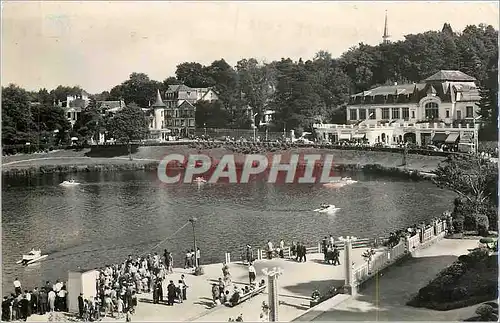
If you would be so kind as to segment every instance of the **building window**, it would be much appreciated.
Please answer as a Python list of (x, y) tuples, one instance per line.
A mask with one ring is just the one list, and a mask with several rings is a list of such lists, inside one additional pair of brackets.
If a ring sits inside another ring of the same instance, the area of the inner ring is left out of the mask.
[(365, 120), (366, 118), (366, 109), (359, 109), (359, 119), (361, 120)]
[(411, 111), (412, 119), (415, 119), (415, 111)]
[(357, 109), (350, 109), (350, 120), (357, 120)]
[(189, 127), (194, 127), (195, 125), (195, 120), (194, 119), (190, 119), (189, 122)]
[(473, 107), (471, 106), (467, 106), (466, 109), (466, 118), (471, 118), (475, 117), (473, 115)]
[(462, 119), (461, 112), (460, 110), (457, 110), (457, 120), (461, 120)]
[(409, 108), (402, 108), (402, 118), (407, 121), (408, 119), (409, 121)]
[(71, 114), (69, 111), (67, 114), (67, 118), (70, 119), (71, 119)]
[(376, 119), (376, 109), (369, 109), (369, 119), (374, 120)]
[(425, 118), (428, 119), (438, 119), (439, 117), (439, 107), (437, 103), (433, 102), (429, 102), (425, 104)]
[(382, 111), (382, 119), (389, 119), (390, 117), (389, 112), (389, 108), (383, 108), (381, 109)]
[(449, 118), (450, 116), (450, 111), (448, 110), (446, 110), (446, 118)]
[(399, 119), (400, 117), (400, 112), (399, 108), (392, 108), (392, 119)]

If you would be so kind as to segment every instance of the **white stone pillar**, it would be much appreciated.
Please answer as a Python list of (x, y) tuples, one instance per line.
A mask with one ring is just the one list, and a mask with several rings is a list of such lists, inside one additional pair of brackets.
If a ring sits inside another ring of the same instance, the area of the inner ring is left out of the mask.
[(356, 293), (356, 288), (354, 278), (354, 270), (352, 264), (353, 257), (352, 256), (352, 242), (358, 238), (347, 236), (347, 238), (340, 237), (339, 240), (344, 242), (344, 256), (345, 278), (344, 291), (346, 294), (355, 295)]
[(279, 306), (278, 291), (278, 278), (282, 273), (282, 269), (276, 267), (271, 270), (266, 268), (262, 270), (263, 274), (268, 276), (268, 292), (269, 314), (269, 322), (279, 322), (278, 315)]

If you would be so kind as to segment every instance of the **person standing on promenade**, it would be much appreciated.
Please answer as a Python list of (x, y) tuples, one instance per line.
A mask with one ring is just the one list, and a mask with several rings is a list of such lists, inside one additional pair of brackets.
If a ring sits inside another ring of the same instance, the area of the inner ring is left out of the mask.
[(339, 257), (340, 253), (338, 248), (334, 244), (333, 251), (333, 264), (334, 266), (339, 265), (340, 265)]
[(169, 263), (167, 267), (167, 273), (172, 274), (173, 272), (173, 256), (171, 252), (169, 252), (169, 257), (168, 255)]
[(173, 280), (170, 280), (170, 282), (168, 286), (167, 287), (167, 305), (172, 306), (174, 305), (174, 301), (176, 296), (176, 288), (173, 282)]
[(281, 239), (280, 242), (280, 247), (279, 256), (280, 258), (284, 258), (284, 252), (285, 244), (283, 239)]
[(273, 257), (273, 245), (271, 241), (269, 240), (268, 239), (267, 248), (267, 256), (270, 261)]
[(252, 249), (253, 248), (249, 245), (247, 245), (246, 248), (246, 254), (245, 259), (247, 264), (248, 263), (253, 262)]
[(297, 245), (296, 259), (295, 260), (299, 262), (301, 262), (302, 258), (302, 246), (300, 242), (298, 242)]
[(39, 303), (40, 306), (38, 314), (43, 315), (47, 312), (48, 308), (48, 296), (47, 292), (43, 287), (40, 292), (40, 296)]
[(83, 293), (80, 293), (79, 297), (78, 295), (78, 300), (79, 316), (82, 320), (83, 319), (84, 313), (84, 302)]
[(256, 271), (255, 267), (254, 267), (252, 262), (250, 262), (248, 268), (249, 276), (249, 280), (251, 287), (254, 283), (256, 278)]
[(322, 251), (324, 255), (324, 260), (326, 263), (327, 259), (327, 250), (328, 244), (327, 237), (325, 236), (322, 241)]
[(291, 258), (297, 260), (297, 246), (294, 240), (292, 243), (291, 249), (290, 247)]
[(330, 238), (330, 245), (333, 247), (335, 245), (335, 241), (333, 236), (331, 234), (329, 240)]
[(23, 296), (22, 294), (22, 299), (19, 301), (20, 315), (21, 320), (26, 321), (29, 316), (29, 302), (25, 293)]
[(184, 270), (185, 269), (190, 268), (190, 266), (191, 254), (189, 250), (187, 250), (185, 256)]
[(39, 313), (40, 294), (38, 290), (38, 287), (35, 287), (32, 293), (31, 298), (31, 304), (32, 312), (36, 314)]
[(199, 267), (201, 264), (201, 252), (199, 247), (198, 246), (196, 252), (196, 256), (197, 262), (195, 264), (197, 263)]
[(50, 290), (48, 293), (48, 298), (49, 310), (51, 313), (55, 311), (56, 296), (56, 292), (55, 294), (54, 290)]
[(181, 276), (181, 280), (180, 280), (182, 284), (182, 292), (183, 300), (187, 300), (187, 289), (188, 287), (185, 281), (185, 277), (183, 273)]
[(214, 305), (215, 306), (219, 305), (220, 301), (219, 302), (220, 297), (220, 293), (218, 285), (216, 283), (212, 283), (212, 290), (211, 288), (212, 297)]
[(164, 249), (164, 253), (163, 254), (165, 266), (168, 268), (168, 253), (167, 249)]
[(4, 322), (10, 321), (11, 313), (11, 301), (8, 296), (4, 296), (2, 304), (2, 311), (1, 320)]
[(17, 277), (16, 277), (13, 283), (15, 292), (16, 297), (17, 296), (21, 294), (22, 294), (21, 282), (19, 281)]

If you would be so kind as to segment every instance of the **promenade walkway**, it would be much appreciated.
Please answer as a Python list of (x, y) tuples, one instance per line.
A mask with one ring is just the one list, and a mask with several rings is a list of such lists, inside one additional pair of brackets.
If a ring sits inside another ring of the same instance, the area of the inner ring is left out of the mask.
[(344, 321), (456, 321), (465, 319), (474, 315), (475, 306), (447, 311), (437, 311), (406, 306), (405, 303), (441, 271), (457, 259), (459, 255), (466, 254), (468, 249), (475, 248), (478, 244), (478, 240), (466, 240), (444, 239), (437, 242), (428, 248), (416, 252), (413, 258), (389, 268), (379, 279), (370, 281), (366, 286), (357, 296), (321, 313), (310, 313), (309, 318), (316, 316), (313, 321), (329, 321), (333, 320)]
[[(180, 279), (180, 275), (184, 273), (186, 282), (189, 287), (187, 293), (188, 300), (183, 303), (172, 306), (168, 306), (161, 304), (152, 304), (152, 294), (138, 294), (139, 303), (132, 321), (184, 321), (207, 322), (221, 321), (225, 322), (242, 314), (245, 321), (259, 321), (262, 302), (268, 300), (267, 289), (263, 293), (232, 308), (221, 305), (214, 308), (212, 304), (211, 289), (211, 283), (217, 281), (222, 275), (222, 263), (203, 266), (205, 274), (201, 276), (192, 276), (188, 270), (180, 269), (174, 269), (174, 274), (167, 276), (176, 282)], [(262, 269), (267, 268), (279, 267), (283, 269), (283, 275), (279, 278), (280, 312), (280, 321), (290, 321), (309, 309), (310, 296), (314, 290), (327, 291), (331, 285), (341, 287), (344, 283), (344, 270), (343, 261), (344, 253), (342, 249), (340, 256), (341, 266), (328, 265), (323, 263), (323, 254), (307, 254), (307, 262), (301, 263), (286, 259), (261, 260), (254, 263), (257, 273), (257, 282), (264, 278), (267, 284), (267, 277), (262, 273)], [(232, 281), (238, 285), (248, 284), (248, 271), (247, 266), (237, 262), (229, 264)], [(357, 265), (363, 263), (362, 253), (367, 249), (363, 248), (353, 249), (354, 261)], [(32, 315), (28, 321), (46, 321), (48, 316)], [(106, 318), (106, 321), (125, 321), (125, 319), (119, 319)]]

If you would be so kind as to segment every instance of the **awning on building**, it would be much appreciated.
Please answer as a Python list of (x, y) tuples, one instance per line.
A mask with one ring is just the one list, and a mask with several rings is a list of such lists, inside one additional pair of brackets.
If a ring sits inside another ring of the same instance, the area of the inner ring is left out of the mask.
[(460, 136), (460, 134), (458, 133), (452, 133), (448, 135), (445, 141), (445, 143), (456, 143), (458, 140)]
[(344, 134), (340, 133), (338, 137), (339, 142), (341, 140), (349, 140), (351, 139), (351, 135), (349, 134)]
[(432, 137), (432, 141), (435, 142), (445, 142), (447, 138), (448, 135), (445, 133), (434, 133), (436, 134)]
[(351, 138), (356, 139), (362, 139), (366, 137), (366, 134), (356, 134)]

